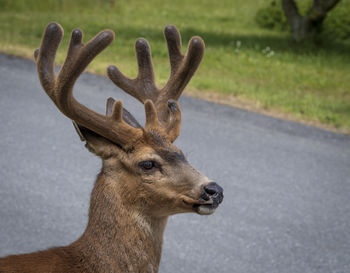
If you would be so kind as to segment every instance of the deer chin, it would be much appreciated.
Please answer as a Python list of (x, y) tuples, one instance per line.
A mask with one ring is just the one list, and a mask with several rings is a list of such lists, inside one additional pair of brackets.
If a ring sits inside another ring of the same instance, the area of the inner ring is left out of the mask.
[(192, 206), (196, 212), (201, 215), (209, 215), (214, 213), (217, 207), (213, 204), (196, 204)]

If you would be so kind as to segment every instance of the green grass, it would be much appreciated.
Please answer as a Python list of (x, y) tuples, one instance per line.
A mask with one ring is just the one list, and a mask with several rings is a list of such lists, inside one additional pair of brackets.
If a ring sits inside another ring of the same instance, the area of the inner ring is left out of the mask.
[(162, 33), (164, 26), (170, 23), (176, 25), (182, 33), (184, 51), (190, 36), (200, 35), (206, 42), (206, 53), (199, 70), (187, 89), (203, 92), (215, 92), (237, 96), (258, 105), (263, 109), (271, 109), (290, 114), (297, 119), (318, 121), (350, 133), (350, 42), (324, 41), (318, 47), (306, 44), (298, 45), (291, 41), (288, 34), (259, 28), (255, 23), (254, 18), (257, 10), (267, 3), (263, 0), (222, 0), (218, 1), (206, 0), (190, 0), (170, 1), (150, 0), (146, 1), (124, 0), (101, 0), (97, 1), (87, 0), (48, 0), (44, 1), (24, 0), (0, 0), (0, 51), (31, 58), (33, 50), (39, 46), (43, 30), (49, 21), (57, 21), (62, 25), (66, 33), (57, 57), (58, 63), (62, 63), (64, 59), (70, 32), (77, 27), (83, 30), (86, 41), (102, 29), (108, 28), (116, 31), (116, 41), (89, 66), (90, 71), (104, 74), (108, 64), (116, 64), (126, 75), (135, 76), (137, 72), (134, 44), (136, 38), (141, 37), (148, 39), (151, 45), (157, 83), (161, 85), (165, 83), (169, 74), (169, 68), (166, 45)]

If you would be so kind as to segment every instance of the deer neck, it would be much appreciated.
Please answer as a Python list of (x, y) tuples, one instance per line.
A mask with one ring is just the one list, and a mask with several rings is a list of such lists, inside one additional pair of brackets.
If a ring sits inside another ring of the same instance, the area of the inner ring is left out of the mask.
[(101, 172), (98, 177), (91, 195), (91, 199), (88, 225), (82, 237), (72, 245), (82, 254), (84, 262), (89, 261), (86, 270), (96, 272), (146, 272), (144, 273), (158, 272), (158, 268), (161, 256), (163, 236), (168, 217), (163, 217), (159, 218), (145, 214), (140, 207), (131, 201), (125, 199), (128, 194), (121, 188), (116, 189), (117, 185), (113, 176), (113, 182), (110, 177), (105, 173)]

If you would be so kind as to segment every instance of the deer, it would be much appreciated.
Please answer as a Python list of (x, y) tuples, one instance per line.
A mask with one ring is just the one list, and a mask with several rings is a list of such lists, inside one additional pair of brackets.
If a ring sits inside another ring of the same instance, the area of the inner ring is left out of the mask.
[(145, 125), (141, 126), (131, 113), (124, 108), (121, 101), (111, 98), (107, 99), (105, 116), (79, 103), (73, 96), (73, 88), (76, 81), (91, 61), (114, 40), (114, 32), (110, 30), (103, 30), (85, 44), (82, 42), (83, 34), (78, 28), (72, 31), (66, 58), (57, 75), (55, 71), (55, 56), (63, 36), (63, 29), (57, 22), (51, 22), (45, 29), (40, 47), (35, 51), (34, 56), (41, 85), (58, 109), (73, 122), (75, 129), (89, 151), (101, 158), (102, 168), (96, 179), (91, 195), (87, 226), (81, 236), (69, 245), (28, 254), (12, 255), (0, 259), (0, 272), (53, 272), (57, 273), (104, 272), (139, 272), (153, 273), (158, 272), (162, 249), (164, 231), (170, 216), (179, 213), (193, 212), (202, 215), (212, 215), (223, 200), (223, 188), (190, 165), (182, 151), (173, 144), (180, 134), (181, 112), (178, 101), (184, 89), (198, 68), (204, 53), (204, 42), (199, 36), (192, 37), (189, 41), (186, 54), (182, 54), (180, 33), (174, 25), (165, 26), (164, 34), (167, 44), (170, 63), (170, 77), (163, 88), (158, 88), (155, 83), (150, 47), (146, 39), (136, 39), (135, 48), (138, 66), (138, 76), (133, 79), (127, 77), (117, 67), (112, 65), (107, 68), (107, 74), (114, 84), (142, 103), (145, 110)]

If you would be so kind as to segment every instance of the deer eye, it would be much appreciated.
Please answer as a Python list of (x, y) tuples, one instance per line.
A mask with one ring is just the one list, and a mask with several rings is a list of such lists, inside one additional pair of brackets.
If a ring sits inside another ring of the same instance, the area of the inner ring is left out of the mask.
[(141, 168), (146, 171), (149, 171), (155, 168), (156, 167), (156, 163), (153, 161), (143, 161), (138, 164), (140, 168)]

